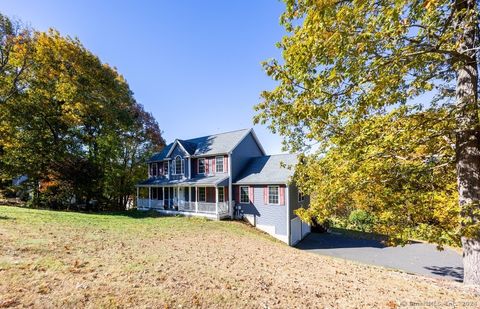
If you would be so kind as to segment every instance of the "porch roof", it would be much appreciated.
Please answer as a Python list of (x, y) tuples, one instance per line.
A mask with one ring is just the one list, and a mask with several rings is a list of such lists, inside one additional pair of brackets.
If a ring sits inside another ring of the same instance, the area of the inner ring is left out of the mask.
[(224, 175), (216, 175), (212, 176), (201, 176), (189, 179), (180, 179), (178, 180), (168, 179), (164, 177), (150, 178), (146, 180), (139, 182), (137, 186), (184, 186), (203, 185), (224, 186), (228, 185), (228, 181), (229, 177)]

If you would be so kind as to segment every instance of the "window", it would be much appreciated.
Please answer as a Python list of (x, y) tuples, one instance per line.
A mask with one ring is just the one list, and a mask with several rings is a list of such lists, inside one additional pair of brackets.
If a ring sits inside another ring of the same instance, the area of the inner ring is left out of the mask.
[(305, 198), (305, 197), (299, 190), (298, 195), (298, 202), (303, 202)]
[(202, 202), (206, 202), (206, 188), (204, 187), (199, 187), (198, 190), (198, 201)]
[(268, 189), (268, 203), (271, 204), (279, 204), (279, 187), (277, 186), (269, 186)]
[(223, 202), (225, 201), (224, 188), (225, 187), (219, 187), (218, 190), (218, 202)]
[(168, 162), (166, 161), (164, 162), (163, 163), (163, 173), (164, 175), (168, 175)]
[(183, 161), (181, 157), (179, 156), (178, 155), (175, 159), (174, 172), (176, 173), (173, 173), (178, 175), (180, 174), (183, 174)]
[(223, 156), (218, 156), (215, 158), (216, 172), (219, 173), (223, 173), (224, 171), (224, 160)]
[(156, 200), (158, 196), (158, 191), (156, 187), (152, 187), (154, 188), (151, 188), (151, 195), (152, 199)]
[(205, 172), (205, 159), (203, 158), (199, 158), (198, 161), (198, 173), (200, 174), (204, 174)]
[(157, 176), (157, 163), (152, 163), (152, 176)]
[(240, 203), (249, 203), (250, 201), (249, 191), (249, 187), (247, 186), (241, 186), (240, 189)]

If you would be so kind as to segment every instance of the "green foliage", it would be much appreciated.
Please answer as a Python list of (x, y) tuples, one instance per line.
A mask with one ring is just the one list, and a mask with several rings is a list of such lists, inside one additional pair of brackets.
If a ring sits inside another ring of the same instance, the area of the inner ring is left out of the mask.
[[(0, 104), (0, 159), (2, 178), (27, 175), (35, 191), (33, 204), (61, 209), (81, 205), (87, 209), (110, 208), (125, 208), (128, 198), (134, 191), (134, 183), (146, 173), (143, 161), (152, 153), (165, 145), (159, 127), (152, 115), (144, 111), (143, 107), (136, 102), (126, 81), (115, 69), (103, 63), (76, 39), (62, 36), (53, 29), (46, 33), (36, 31), (25, 40), (14, 40), (9, 64), (16, 72), (20, 71), (16, 89), (20, 89)], [(25, 66), (20, 67), (17, 58), (25, 59)], [(2, 48), (7, 49), (8, 40), (4, 40)], [(20, 36), (14, 33), (6, 37)]]
[(272, 131), (284, 136), (284, 150), (305, 153), (296, 169), (295, 180), (303, 192), (311, 195), (310, 209), (297, 211), (304, 221), (324, 222), (332, 218), (346, 218), (355, 210), (365, 211), (375, 217), (374, 232), (389, 235), (394, 243), (403, 243), (415, 232), (427, 240), (441, 244), (452, 242), (457, 243), (461, 233), (455, 165), (456, 118), (461, 114), (454, 104), (456, 70), (471, 59), (459, 50), (462, 29), (456, 26), (461, 22), (477, 24), (478, 20), (477, 7), (457, 10), (454, 1), (410, 1), (406, 0), (384, 1), (333, 1), (285, 0), (286, 10), (280, 19), (288, 34), (278, 43), (284, 61), (270, 60), (264, 63), (265, 72), (277, 82), (276, 88), (262, 93), (262, 101), (256, 107), (255, 123), (268, 124)]
[(367, 212), (361, 209), (354, 209), (350, 214), (348, 218), (348, 221), (353, 228), (361, 231), (366, 232), (372, 231), (373, 227), (375, 223), (375, 217), (370, 214)]

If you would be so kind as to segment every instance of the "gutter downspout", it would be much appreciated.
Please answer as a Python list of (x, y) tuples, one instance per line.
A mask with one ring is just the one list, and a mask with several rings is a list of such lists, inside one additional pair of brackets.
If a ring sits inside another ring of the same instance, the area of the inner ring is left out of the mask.
[(286, 184), (286, 192), (285, 201), (287, 204), (287, 226), (287, 238), (288, 236), (287, 243), (290, 247), (291, 245), (291, 230), (290, 209), (290, 205), (289, 194), (290, 188), (288, 184)]
[(232, 163), (231, 156), (232, 152), (229, 152), (228, 155), (228, 159), (227, 164), (228, 162), (228, 168), (229, 184), (228, 188), (229, 206), (229, 210), (231, 219), (233, 219), (234, 210), (234, 206), (232, 202), (232, 195), (233, 191), (232, 184)]

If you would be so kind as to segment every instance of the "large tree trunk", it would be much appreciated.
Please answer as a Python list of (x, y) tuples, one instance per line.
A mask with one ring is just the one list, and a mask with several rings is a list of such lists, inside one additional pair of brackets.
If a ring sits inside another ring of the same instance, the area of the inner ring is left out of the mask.
[[(459, 198), (459, 202), (463, 219), (473, 224), (479, 221), (472, 211), (480, 207), (480, 135), (478, 111), (478, 71), (475, 48), (476, 36), (476, 18), (470, 14), (465, 14), (466, 10), (475, 10), (475, 0), (455, 0), (455, 10), (459, 13), (456, 25), (462, 31), (457, 39), (460, 43), (459, 52), (467, 57), (460, 59), (457, 71), (456, 105), (457, 109), (456, 117), (457, 127), (456, 141), (457, 175)], [(464, 283), (469, 284), (480, 285), (480, 234), (470, 232), (462, 237), (464, 269)]]

